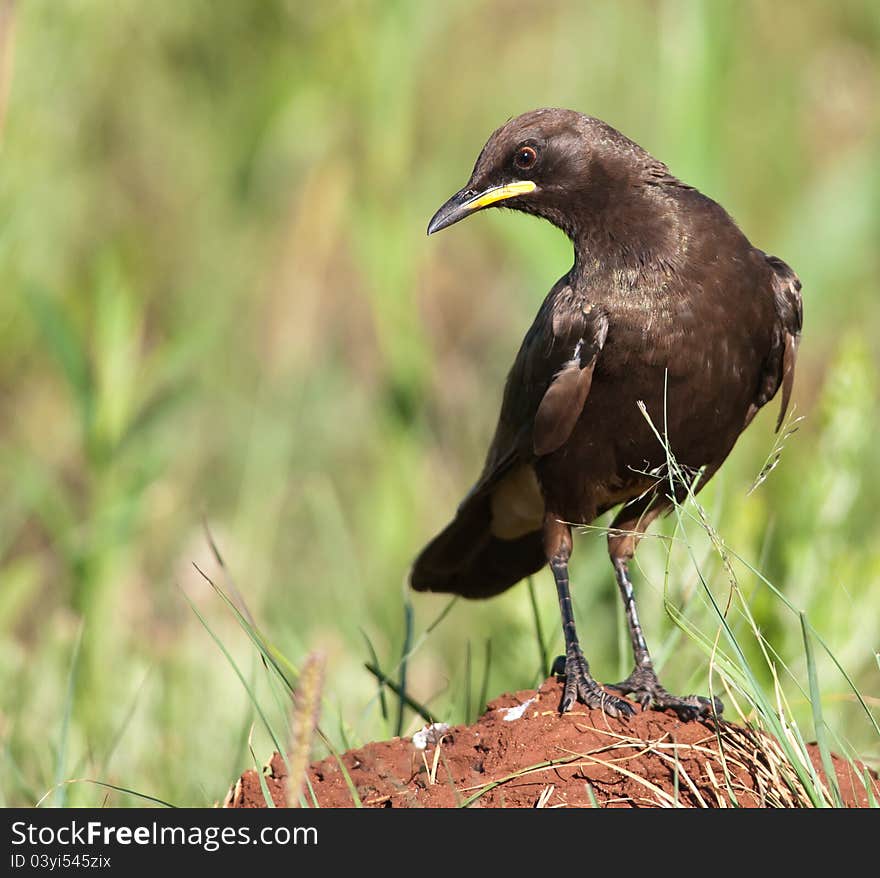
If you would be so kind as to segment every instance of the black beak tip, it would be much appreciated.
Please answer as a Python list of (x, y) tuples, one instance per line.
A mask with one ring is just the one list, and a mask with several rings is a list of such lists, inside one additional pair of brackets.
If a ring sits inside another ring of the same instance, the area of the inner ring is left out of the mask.
[(429, 236), (450, 226), (469, 215), (471, 211), (468, 207), (468, 203), (472, 198), (474, 194), (471, 190), (462, 190), (449, 198), (436, 212), (429, 222), (427, 229), (427, 235)]
[(449, 212), (444, 205), (431, 219), (427, 227), (427, 236), (430, 236), (450, 225), (449, 218)]

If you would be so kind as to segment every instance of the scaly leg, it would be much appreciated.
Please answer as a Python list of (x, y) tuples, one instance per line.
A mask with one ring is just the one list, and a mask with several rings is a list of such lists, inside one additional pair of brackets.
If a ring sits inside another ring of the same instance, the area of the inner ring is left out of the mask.
[(664, 507), (661, 502), (651, 507), (651, 498), (646, 498), (642, 503), (625, 507), (614, 520), (608, 540), (609, 552), (623, 602), (631, 638), (635, 667), (627, 679), (610, 687), (624, 695), (632, 694), (645, 710), (650, 706), (660, 710), (673, 709), (683, 721), (719, 714), (723, 711), (723, 703), (716, 697), (713, 701), (703, 696), (693, 695), (682, 697), (671, 695), (659, 682), (644, 638), (635, 603), (633, 587), (629, 577), (627, 563), (633, 556), (638, 539)]
[(544, 530), (545, 544), (550, 565), (557, 586), (566, 650), (564, 662), (565, 690), (560, 709), (562, 713), (569, 711), (578, 700), (593, 708), (600, 708), (612, 717), (630, 717), (635, 712), (630, 702), (605, 691), (591, 676), (588, 663), (583, 654), (577, 637), (569, 587), (568, 566), (572, 544), (570, 527), (548, 515), (545, 520)]

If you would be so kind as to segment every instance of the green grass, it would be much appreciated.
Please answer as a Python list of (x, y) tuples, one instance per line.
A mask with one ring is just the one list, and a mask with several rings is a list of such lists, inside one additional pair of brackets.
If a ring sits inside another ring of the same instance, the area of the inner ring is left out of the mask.
[[(775, 449), (772, 412), (761, 413), (699, 500), (723, 551), (689, 505), (641, 543), (633, 573), (646, 632), (669, 689), (732, 691), (748, 716), (776, 714), (787, 748), (823, 736), (829, 748), (880, 762), (877, 614), (880, 576), (880, 446), (875, 441), (880, 388), (876, 339), (880, 332), (880, 11), (874, 1), (774, 3), (731, 0), (539, 4), (361, 2), (308, 7), (294, 2), (164, 4), (146, 16), (141, 3), (61, 2), (15, 6), (12, 59), (4, 65), (0, 206), (0, 721), (0, 804), (98, 804), (138, 804), (115, 789), (59, 780), (85, 777), (183, 806), (222, 801), (233, 773), (249, 766), (248, 738), (259, 761), (288, 738), (289, 689), (306, 654), (326, 655), (321, 728), (334, 750), (395, 733), (402, 700), (387, 688), (384, 713), (372, 665), (433, 716), (461, 722), (487, 694), (531, 686), (560, 647), (555, 592), (548, 574), (485, 604), (406, 594), (405, 571), (420, 546), (446, 521), (480, 468), (507, 367), (546, 290), (570, 266), (569, 244), (546, 224), (508, 212), (478, 217), (428, 241), (423, 230), (434, 209), (463, 183), (486, 136), (509, 116), (542, 104), (569, 106), (606, 118), (728, 208), (755, 244), (789, 261), (804, 283), (805, 325), (794, 392), (800, 422), (764, 481), (748, 492)], [(628, 672), (628, 648), (601, 528), (578, 538), (571, 572), (584, 647), (600, 680)], [(409, 734), (424, 721), (406, 706), (401, 731)], [(250, 621), (228, 583), (231, 572), (250, 609)], [(231, 596), (227, 606), (192, 563)], [(209, 521), (225, 570), (204, 534)]]

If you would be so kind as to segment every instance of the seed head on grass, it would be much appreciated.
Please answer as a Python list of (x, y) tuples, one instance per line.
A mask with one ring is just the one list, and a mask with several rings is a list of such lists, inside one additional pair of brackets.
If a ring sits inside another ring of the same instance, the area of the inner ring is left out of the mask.
[(302, 666), (296, 690), (292, 695), (291, 706), (290, 738), (288, 752), (289, 773), (287, 787), (287, 806), (292, 807), (297, 805), (304, 786), (310, 758), (312, 740), (320, 718), (321, 697), (325, 662), (323, 654), (315, 652), (307, 656)]

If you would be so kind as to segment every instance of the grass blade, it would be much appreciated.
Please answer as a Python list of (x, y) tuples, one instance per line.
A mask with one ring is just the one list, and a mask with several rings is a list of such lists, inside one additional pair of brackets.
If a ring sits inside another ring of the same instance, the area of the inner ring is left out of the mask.
[(60, 808), (65, 807), (67, 798), (66, 794), (67, 788), (63, 781), (66, 771), (67, 755), (70, 725), (76, 694), (76, 683), (83, 636), (84, 624), (80, 623), (71, 658), (66, 691), (59, 741), (56, 753), (55, 789), (59, 791), (55, 805)]
[(472, 709), (472, 652), (470, 638), (466, 642), (464, 693), (464, 723), (471, 723), (473, 718)]
[(226, 647), (208, 624), (206, 620), (192, 601), (189, 596), (182, 592), (185, 599), (203, 626), (222, 653), (230, 665), (250, 698), (251, 703), (270, 737), (277, 752), (282, 754), (286, 751), (264, 713), (254, 690), (247, 681)]
[(248, 743), (248, 748), (252, 758), (255, 773), (258, 779), (265, 804), (267, 809), (275, 809), (276, 805), (269, 789), (265, 778), (265, 774), (259, 763), (252, 745), (252, 738), (253, 728), (251, 728)]
[[(152, 802), (166, 808), (175, 809), (178, 807), (159, 798), (124, 787), (107, 782), (89, 778), (77, 778), (63, 781), (61, 785), (65, 786), (82, 783), (91, 784), (96, 786), (130, 795), (148, 802)], [(45, 798), (52, 794), (56, 787), (52, 787), (33, 807), (41, 807)]]
[(818, 684), (818, 675), (805, 617), (803, 612), (800, 617), (805, 651), (806, 656), (811, 705), (813, 714), (815, 733), (822, 763), (826, 776), (826, 781), (836, 807), (843, 807), (837, 777), (827, 739), (827, 730), (821, 706), (821, 695)]
[(386, 686), (411, 709), (424, 719), (427, 723), (435, 723), (438, 721), (434, 714), (426, 707), (413, 699), (413, 698), (399, 688), (398, 684), (391, 680), (382, 670), (366, 662), (364, 666), (382, 685)]
[(527, 583), (537, 644), (540, 663), (539, 680), (543, 680), (550, 671), (550, 663), (539, 611), (533, 576), (527, 577)]
[(411, 603), (407, 600), (404, 604), (405, 629), (403, 649), (400, 663), (397, 719), (394, 732), (397, 737), (402, 736), (405, 708), (407, 701), (406, 689), (408, 660), (411, 645), (413, 628), (413, 612)]
[[(389, 718), (387, 700), (385, 693), (385, 687), (380, 682), (377, 688), (381, 713), (384, 722), (387, 724)], [(372, 642), (364, 630), (361, 628), (361, 633), (367, 645), (370, 655), (372, 667), (379, 668), (379, 661), (376, 651)]]
[(483, 675), (480, 688), (479, 703), (477, 709), (478, 715), (485, 711), (488, 701), (488, 688), (492, 654), (492, 649), (491, 638), (487, 638), (485, 647), (484, 666)]

